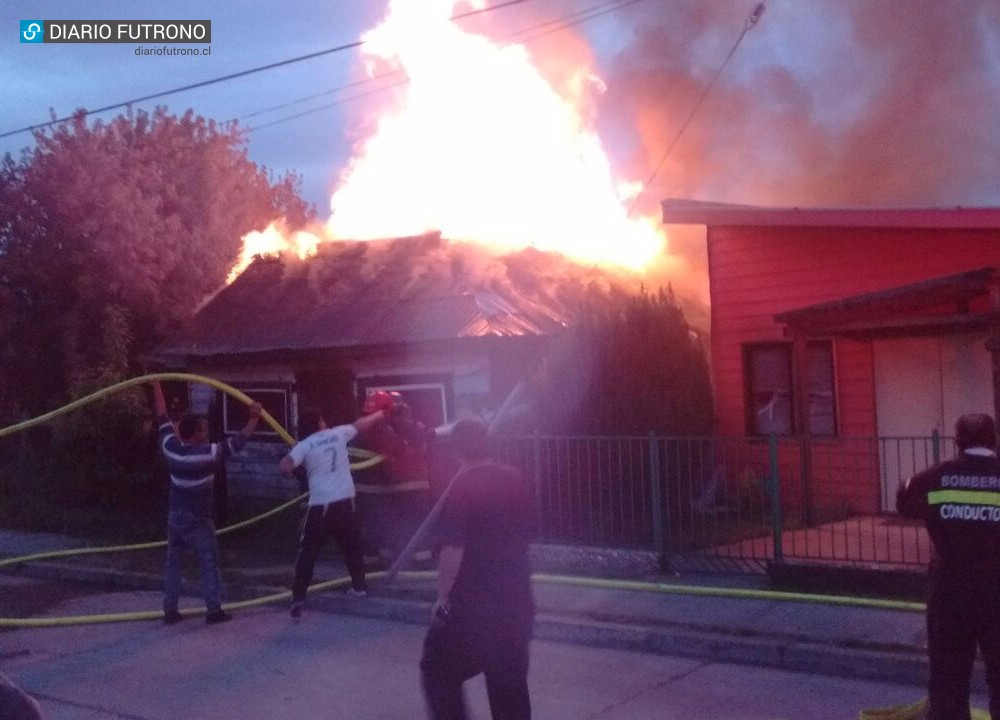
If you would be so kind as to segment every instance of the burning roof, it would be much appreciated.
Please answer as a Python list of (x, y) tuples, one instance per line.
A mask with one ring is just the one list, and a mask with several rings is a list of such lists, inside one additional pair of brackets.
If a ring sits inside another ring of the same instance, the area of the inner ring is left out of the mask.
[(160, 352), (165, 355), (217, 355), (301, 349), (330, 349), (483, 337), (544, 336), (560, 332), (585, 307), (624, 292), (610, 276), (599, 270), (582, 268), (559, 256), (528, 250), (499, 258), (474, 245), (448, 242), (435, 233), (421, 236), (378, 241), (322, 243), (313, 257), (301, 260), (288, 253), (276, 258), (257, 258), (238, 278), (208, 301), (193, 319), (188, 329)]

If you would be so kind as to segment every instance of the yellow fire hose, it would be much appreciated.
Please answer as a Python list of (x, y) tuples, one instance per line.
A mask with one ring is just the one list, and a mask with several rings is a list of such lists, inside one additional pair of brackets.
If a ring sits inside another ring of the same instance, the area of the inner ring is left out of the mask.
[[(925, 604), (919, 603), (842, 596), (667, 584), (542, 574), (536, 574), (531, 577), (535, 582), (658, 593), (813, 603), (913, 612), (925, 612)], [(72, 402), (52, 412), (5, 428), (0, 428), (0, 438), (49, 421), (119, 391), (154, 380), (191, 382), (209, 385), (248, 405), (254, 400), (234, 387), (209, 377), (185, 373), (154, 373), (122, 382)], [(0, 627), (22, 628), (59, 626), (159, 619), (163, 612), (156, 611), (39, 618), (0, 618)], [(166, 545), (165, 540), (146, 543), (45, 552), (0, 560), (0, 568), (35, 560), (90, 554), (120, 552), (158, 548)], [(925, 699), (914, 704), (860, 711), (859, 720), (915, 720), (922, 717), (927, 707)], [(227, 534), (254, 524), (292, 507), (306, 497), (306, 493), (263, 514), (218, 530), (217, 535)], [(253, 599), (225, 604), (227, 610), (241, 609), (286, 600), (291, 596), (290, 590)], [(382, 456), (351, 447), (351, 454), (365, 459), (350, 465), (353, 470), (370, 467), (382, 461)], [(260, 417), (287, 443), (294, 446), (296, 440), (265, 410)], [(308, 590), (312, 592), (346, 586), (351, 581), (347, 576), (314, 584)], [(436, 573), (422, 572), (398, 572), (405, 578), (432, 578)], [(988, 720), (989, 714), (973, 708), (972, 720)], [(180, 611), (185, 616), (201, 615), (205, 610), (191, 608)], [(379, 572), (367, 575), (372, 579), (396, 575), (395, 568), (392, 573)]]
[[(771, 591), (677, 585), (542, 574), (533, 576), (538, 582), (672, 594), (698, 595), (729, 598), (805, 602), (913, 612), (924, 612), (925, 604), (868, 598)], [(0, 430), (0, 438), (46, 422), (117, 392), (151, 381), (182, 381), (209, 385), (248, 405), (254, 401), (243, 392), (223, 382), (201, 375), (185, 373), (154, 373), (124, 381), (74, 401), (54, 411)], [(144, 543), (43, 552), (0, 560), (0, 568), (32, 561), (74, 556), (152, 549), (166, 546), (165, 540)], [(220, 536), (247, 527), (292, 507), (308, 495), (304, 494), (263, 514), (218, 530)], [(0, 627), (33, 626), (68, 624), (75, 618), (42, 618), (25, 620), (0, 618)], [(106, 622), (160, 617), (158, 611), (101, 616), (81, 616), (76, 622)], [(382, 461), (382, 456), (351, 447), (352, 454), (365, 459), (351, 464), (352, 471), (370, 467)], [(260, 417), (288, 443), (295, 444), (294, 439), (266, 410)], [(272, 602), (287, 597), (287, 593), (225, 606), (232, 608)], [(311, 590), (343, 585), (347, 580), (340, 579), (312, 586)], [(406, 577), (416, 577), (415, 573), (401, 573)], [(380, 577), (386, 573), (376, 573), (372, 577)]]
[[(670, 594), (681, 594), (733, 598), (818, 603), (910, 612), (924, 612), (924, 604), (875, 599), (799, 593), (678, 585), (542, 574), (537, 574), (532, 577), (535, 582)], [(240, 391), (212, 378), (186, 373), (157, 373), (129, 380), (75, 401), (53, 412), (0, 430), (0, 438), (44, 422), (129, 387), (154, 380), (175, 380), (208, 384), (247, 404), (253, 401)], [(0, 618), (0, 627), (44, 627), (157, 619), (162, 616), (161, 610), (127, 613), (22, 619)], [(112, 547), (76, 549), (33, 554), (0, 561), (0, 567), (36, 560), (75, 555), (117, 552), (162, 547), (167, 543), (161, 541)], [(225, 604), (225, 609), (240, 609), (285, 600), (291, 596), (289, 590), (249, 600)], [(220, 535), (245, 527), (291, 507), (303, 499), (303, 495), (264, 514), (217, 531)], [(308, 589), (312, 592), (346, 586), (350, 578), (343, 577), (313, 585)], [(261, 417), (287, 442), (294, 445), (294, 439), (266, 412)], [(350, 467), (357, 469), (377, 464), (383, 458), (368, 453), (366, 459)], [(434, 573), (400, 572), (405, 578), (432, 578)], [(191, 608), (180, 611), (185, 615), (200, 615), (204, 610)], [(373, 579), (384, 577), (388, 573), (373, 573), (368, 576)], [(878, 715), (870, 717), (889, 718), (893, 715)]]
[[(102, 399), (112, 394), (134, 386), (154, 381), (179, 381), (205, 384), (224, 392), (248, 406), (254, 401), (240, 390), (220, 381), (200, 375), (185, 373), (153, 373), (121, 382), (81, 398), (46, 414), (0, 429), (0, 438), (7, 436), (50, 421), (55, 418)], [(0, 560), (0, 568), (30, 561), (76, 556), (155, 549), (166, 546), (166, 541), (153, 541), (144, 543), (102, 547), (95, 547), (43, 552)], [(260, 522), (294, 506), (308, 496), (305, 493), (269, 511), (241, 522), (217, 530), (216, 535), (221, 536)], [(352, 470), (358, 470), (374, 466), (383, 460), (383, 456), (357, 448), (348, 448), (351, 455), (363, 459), (350, 465)], [(263, 410), (261, 417), (287, 444), (294, 445), (296, 440), (268, 413)], [(0, 627), (4, 626), (5, 619), (0, 618)]]
[[(86, 396), (48, 413), (5, 428), (0, 428), (0, 438), (10, 435), (47, 422), (59, 416), (73, 411), (107, 396), (134, 386), (154, 381), (179, 381), (205, 384), (224, 392), (248, 406), (254, 401), (243, 392), (227, 384), (209, 377), (186, 373), (155, 373), (127, 380)], [(143, 550), (165, 547), (166, 540), (116, 546), (85, 548), (46, 552), (0, 560), (0, 568), (29, 561), (74, 556)], [(255, 524), (294, 506), (307, 497), (306, 493), (258, 516), (217, 530), (216, 535), (221, 536)], [(373, 466), (382, 461), (382, 456), (357, 448), (348, 448), (352, 456), (364, 458), (350, 465), (353, 471)], [(263, 410), (261, 417), (287, 444), (294, 445), (296, 440), (268, 413)]]

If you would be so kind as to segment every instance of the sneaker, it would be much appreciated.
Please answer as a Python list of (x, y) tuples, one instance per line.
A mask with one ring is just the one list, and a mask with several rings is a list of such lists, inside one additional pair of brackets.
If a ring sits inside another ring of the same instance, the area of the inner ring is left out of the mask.
[(294, 601), (291, 605), (289, 611), (290, 616), (294, 619), (298, 619), (301, 617), (304, 603), (301, 601)]
[(359, 590), (352, 587), (347, 589), (346, 594), (349, 596), (362, 598), (367, 596), (368, 594), (366, 589)]
[(216, 624), (226, 622), (232, 620), (233, 616), (221, 609), (212, 611), (207, 614), (205, 620), (206, 624)]
[(166, 625), (172, 625), (177, 623), (183, 620), (184, 616), (177, 610), (164, 611), (163, 622)]

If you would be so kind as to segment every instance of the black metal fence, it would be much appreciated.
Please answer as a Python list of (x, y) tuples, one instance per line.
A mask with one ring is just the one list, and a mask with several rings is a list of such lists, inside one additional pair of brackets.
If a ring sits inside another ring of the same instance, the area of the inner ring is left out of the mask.
[(895, 489), (899, 481), (954, 453), (953, 440), (941, 437), (800, 439), (796, 438), (676, 438), (651, 435), (635, 437), (587, 437), (555, 436), (505, 437), (494, 440), (497, 459), (521, 468), (534, 481), (544, 540), (606, 547), (648, 549), (669, 558), (672, 564), (708, 569), (761, 570), (771, 561), (789, 560), (854, 565), (922, 566), (930, 560), (930, 544), (922, 525), (900, 518), (894, 511)]

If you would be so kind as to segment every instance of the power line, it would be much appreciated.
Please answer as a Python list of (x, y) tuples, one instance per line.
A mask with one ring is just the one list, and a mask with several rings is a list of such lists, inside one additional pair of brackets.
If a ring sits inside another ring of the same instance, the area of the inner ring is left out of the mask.
[[(397, 70), (357, 81), (289, 101), (241, 115), (238, 119), (244, 120), (278, 110), (284, 109), (300, 103), (329, 95), (356, 87), (367, 85), (375, 81), (394, 75), (402, 74), (402, 70)], [(394, 84), (386, 87), (394, 87)], [(380, 91), (385, 88), (379, 88), (378, 91)]]
[[(523, 35), (554, 25), (559, 25), (547, 31), (534, 34), (522, 40), (527, 42), (550, 32), (555, 32), (643, 0), (606, 0), (603, 2), (509, 34), (500, 38), (501, 41), (516, 39)], [(388, 72), (274, 105), (239, 116), (238, 120), (244, 120), (339, 92), (345, 90), (364, 85), (386, 78), (401, 74), (401, 69)], [(313, 111), (319, 111), (342, 104), (340, 100), (331, 104), (315, 107)], [(311, 113), (308, 111), (287, 117), (293, 119)], [(383, 88), (397, 87), (400, 83), (394, 83)], [(267, 127), (276, 123), (268, 123), (258, 127)], [(364, 97), (371, 93), (366, 93), (356, 97)]]
[[(355, 48), (365, 44), (363, 40), (353, 42), (301, 56), (203, 81), (182, 86), (168, 90), (139, 97), (91, 110), (85, 110), (81, 115), (86, 116), (102, 113), (110, 110), (122, 108), (138, 103), (171, 95), (231, 80), (298, 62)], [(52, 120), (45, 123), (28, 126), (0, 134), (0, 139), (26, 132), (49, 127), (77, 117), (77, 113)]]
[[(337, 53), (362, 46), (365, 42), (363, 39), (342, 45), (222, 76), (147, 95), (95, 109), (58, 118), (40, 124), (27, 126), (19, 129), (0, 133), (0, 139), (23, 133), (48, 127), (67, 121), (79, 116), (87, 116), (125, 107), (134, 104), (168, 96), (250, 75), (331, 54)], [(453, 15), (450, 19), (456, 20), (522, 3), (529, 0), (505, 0), (496, 4), (479, 9)]]
[[(528, 42), (542, 36), (568, 28), (611, 13), (645, 0), (611, 0), (613, 1), (599, 4), (570, 14), (564, 17), (549, 21), (538, 26), (539, 28), (558, 23), (555, 27), (523, 37), (521, 41)], [(517, 36), (538, 28), (530, 28), (513, 34), (512, 38)]]
[(333, 102), (265, 123), (248, 128), (250, 132), (280, 124), (324, 110), (332, 108), (349, 102), (376, 94), (392, 88), (404, 85), (410, 81), (407, 77), (402, 80), (361, 93), (340, 99)]
[(643, 194), (649, 188), (668, 157), (706, 98), (745, 36), (749, 31), (759, 21), (765, 10), (765, 2), (760, 2), (749, 15), (746, 20), (742, 31), (727, 55), (703, 91), (685, 120), (659, 160), (650, 176), (635, 197), (628, 210), (628, 215), (631, 215)]
[[(545, 35), (560, 31), (645, 0), (610, 0), (528, 28), (504, 36), (501, 40), (508, 40), (519, 38), (521, 42), (529, 42)], [(410, 80), (406, 78), (401, 81), (382, 86), (373, 90), (316, 107), (260, 125), (249, 128), (251, 132), (280, 124), (339, 106), (347, 102), (365, 97), (396, 87), (407, 84)], [(335, 88), (241, 116), (241, 120), (329, 94), (361, 85), (398, 74), (403, 71), (397, 70), (381, 75)], [(542, 28), (549, 28), (540, 32), (533, 32)], [(522, 38), (525, 33), (535, 33)]]

